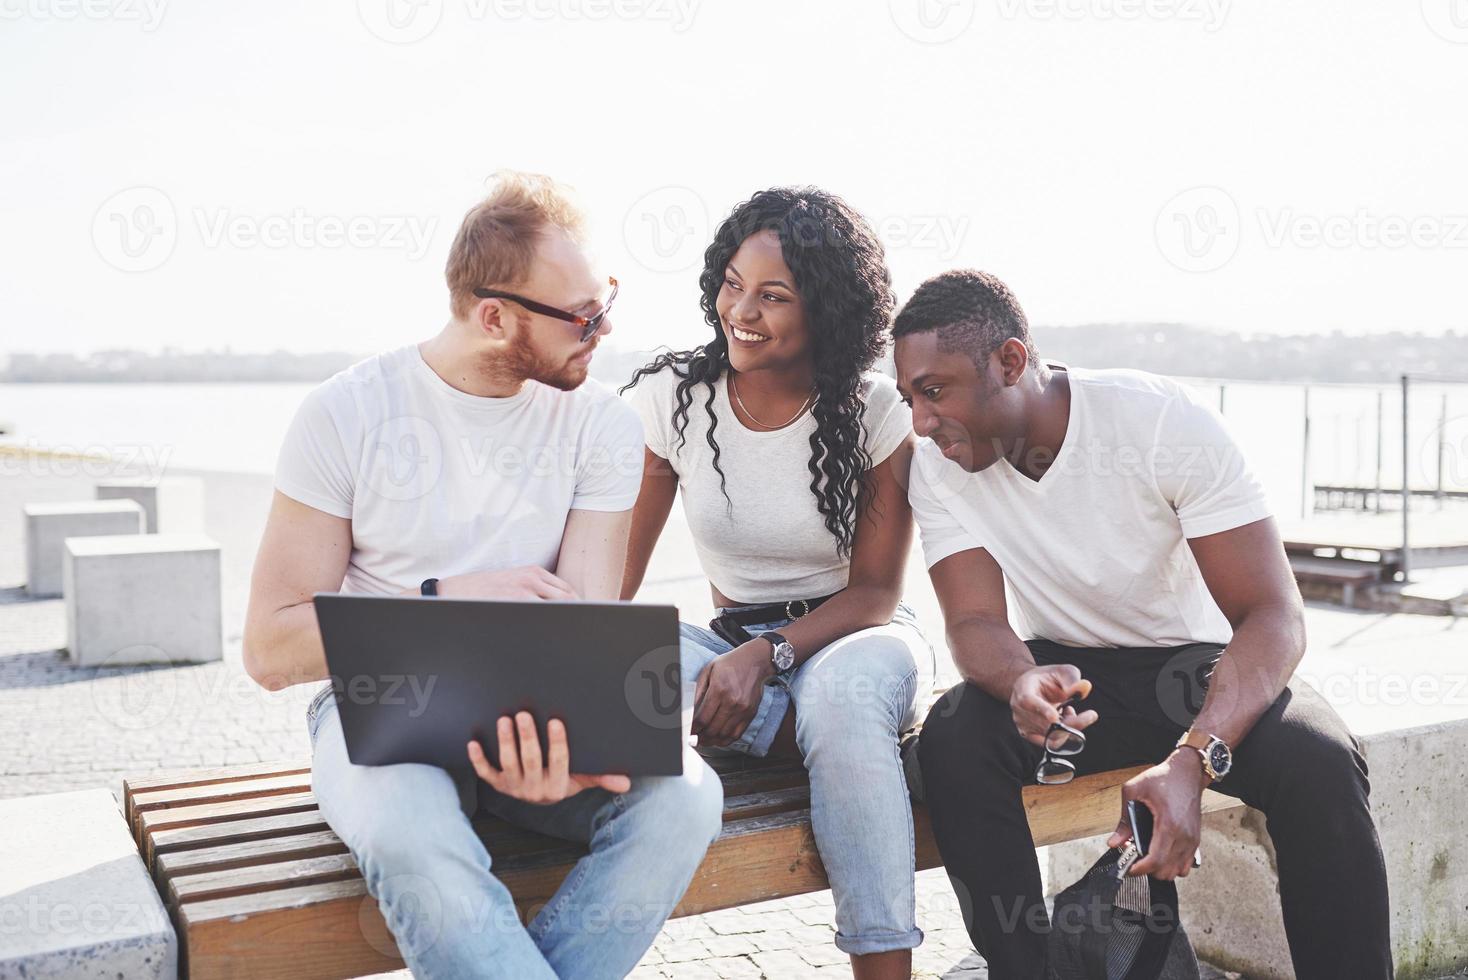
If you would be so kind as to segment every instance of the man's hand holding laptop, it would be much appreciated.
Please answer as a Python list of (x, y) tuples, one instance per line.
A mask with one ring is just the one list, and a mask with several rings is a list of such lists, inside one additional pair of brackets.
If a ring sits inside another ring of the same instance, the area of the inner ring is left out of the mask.
[[(521, 711), (513, 719), (507, 716), (497, 719), (500, 768), (496, 770), (477, 741), (467, 742), (468, 756), (478, 776), (499, 793), (527, 802), (544, 805), (559, 802), (587, 788), (600, 788), (616, 793), (628, 792), (632, 783), (627, 775), (590, 775), (569, 773), (569, 752), (564, 722), (552, 718), (547, 725), (547, 746), (542, 749), (532, 715)], [(581, 598), (569, 583), (544, 568), (533, 565), (504, 570), (481, 571), (442, 579), (437, 583), (437, 594), (444, 597), (525, 601), (544, 600), (573, 600)]]

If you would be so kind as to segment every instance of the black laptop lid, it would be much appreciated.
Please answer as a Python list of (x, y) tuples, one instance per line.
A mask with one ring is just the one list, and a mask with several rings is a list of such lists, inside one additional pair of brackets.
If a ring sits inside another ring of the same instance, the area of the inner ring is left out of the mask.
[(408, 596), (362, 596), (321, 593), (314, 600), (350, 760), (356, 764), (428, 763), (449, 768), (468, 768), (466, 742), (477, 737), (490, 760), (498, 765), (496, 719), (525, 709), (534, 716), (544, 745), (548, 719), (560, 718), (566, 725), (572, 773), (644, 775), (681, 775), (684, 730), (677, 608), (633, 603), (519, 602)]

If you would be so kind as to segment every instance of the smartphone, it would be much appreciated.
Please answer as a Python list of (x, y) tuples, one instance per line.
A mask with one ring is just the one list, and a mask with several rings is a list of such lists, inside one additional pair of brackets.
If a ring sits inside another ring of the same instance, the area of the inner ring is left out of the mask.
[(1132, 840), (1136, 846), (1139, 858), (1145, 856), (1149, 852), (1153, 829), (1153, 816), (1151, 810), (1143, 803), (1136, 801), (1128, 801), (1125, 805), (1132, 836)]
[(710, 622), (711, 631), (725, 641), (736, 647), (751, 641), (753, 637), (740, 625), (723, 617), (719, 617)]

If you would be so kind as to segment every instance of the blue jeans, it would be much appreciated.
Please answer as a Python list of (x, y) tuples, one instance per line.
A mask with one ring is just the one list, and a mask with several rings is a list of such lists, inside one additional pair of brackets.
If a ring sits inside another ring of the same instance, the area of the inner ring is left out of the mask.
[[(723, 799), (719, 779), (695, 752), (687, 750), (683, 776), (636, 778), (625, 795), (591, 788), (553, 805), (529, 804), (498, 794), (467, 770), (461, 775), (430, 765), (357, 766), (349, 762), (335, 702), (327, 689), (312, 704), (307, 718), (313, 744), (312, 787), (324, 818), (352, 852), (409, 968), (421, 978), (622, 978), (635, 967), (686, 890), (706, 850), (721, 830)], [(581, 859), (527, 928), (520, 923), (510, 892), (492, 873), (492, 858), (469, 823), (476, 796), (480, 808), (522, 827), (589, 846), (590, 853)]]
[[(810, 776), (812, 824), (817, 847), (831, 883), (835, 904), (838, 948), (854, 956), (917, 947), (924, 937), (915, 920), (914, 835), (911, 806), (898, 752), (899, 734), (915, 725), (921, 701), (931, 689), (935, 670), (934, 652), (919, 629), (914, 615), (904, 604), (889, 625), (851, 633), (813, 654), (788, 679), (778, 678), (766, 688), (755, 717), (729, 749), (754, 756), (765, 756), (789, 708), (795, 707), (795, 736)], [(708, 629), (682, 624), (681, 663), (687, 703), (699, 672), (732, 646)], [(787, 626), (793, 620), (786, 619), (745, 628), (753, 635)]]

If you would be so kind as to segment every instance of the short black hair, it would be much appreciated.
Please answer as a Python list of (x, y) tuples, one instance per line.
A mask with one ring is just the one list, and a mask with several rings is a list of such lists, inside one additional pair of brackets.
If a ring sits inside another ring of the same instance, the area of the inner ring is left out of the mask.
[(1025, 315), (1014, 293), (995, 275), (977, 270), (952, 270), (930, 278), (921, 284), (895, 317), (892, 332), (894, 339), (914, 333), (937, 331), (940, 351), (968, 354), (981, 369), (991, 354), (1010, 338), (1018, 339), (1025, 345), (1031, 366), (1041, 363)]

